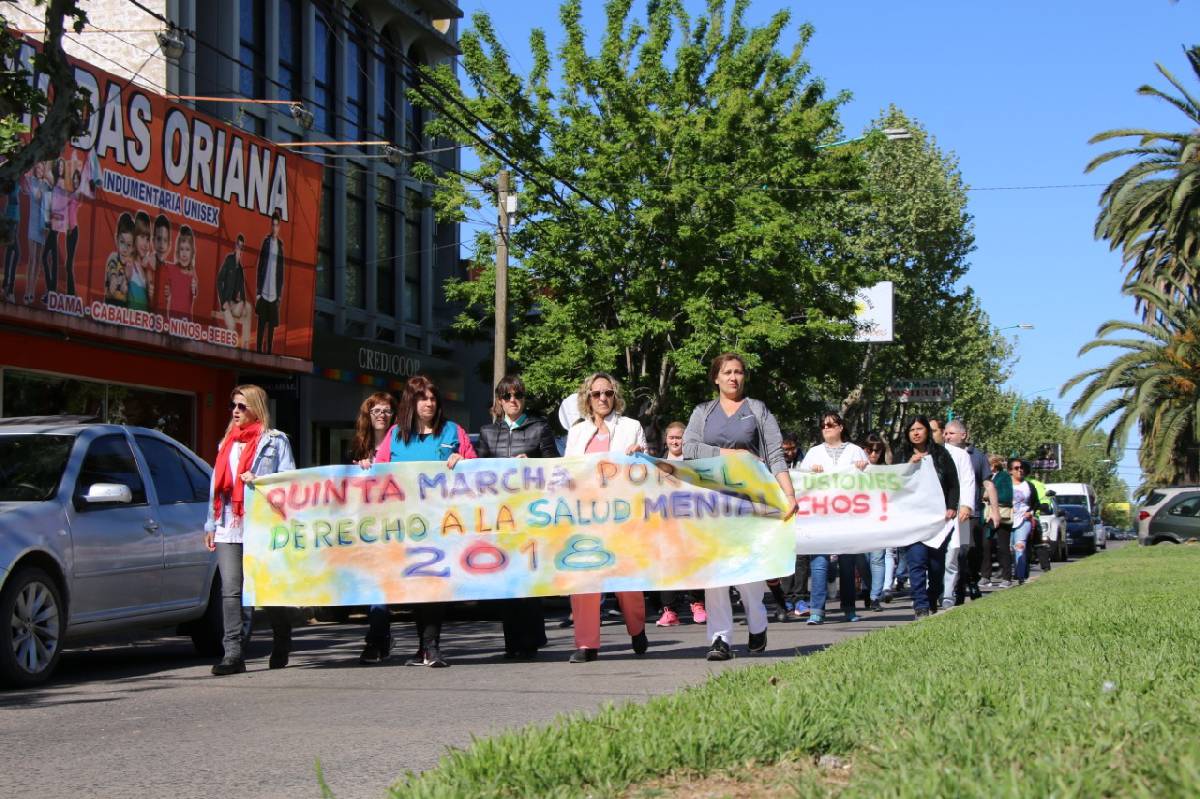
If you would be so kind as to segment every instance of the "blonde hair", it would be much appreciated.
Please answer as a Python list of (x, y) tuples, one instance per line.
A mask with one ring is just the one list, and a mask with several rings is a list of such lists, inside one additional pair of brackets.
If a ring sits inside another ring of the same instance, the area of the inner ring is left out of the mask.
[[(261, 387), (251, 384), (244, 384), (235, 387), (231, 392), (231, 400), (239, 394), (243, 396), (248, 412), (254, 416), (256, 420), (261, 422), (264, 431), (271, 428), (267, 393)], [(226, 436), (230, 433), (234, 426), (232, 418), (226, 430)]]
[(686, 424), (681, 421), (673, 421), (668, 424), (664, 431), (664, 434), (669, 432), (674, 429), (678, 429), (682, 431), (686, 431)]
[(584, 380), (577, 394), (578, 408), (582, 417), (586, 419), (591, 419), (593, 415), (591, 408), (590, 392), (595, 381), (601, 379), (605, 379), (612, 385), (614, 392), (614, 402), (613, 409), (615, 413), (623, 413), (625, 406), (620, 384), (611, 374), (603, 372), (595, 372)]

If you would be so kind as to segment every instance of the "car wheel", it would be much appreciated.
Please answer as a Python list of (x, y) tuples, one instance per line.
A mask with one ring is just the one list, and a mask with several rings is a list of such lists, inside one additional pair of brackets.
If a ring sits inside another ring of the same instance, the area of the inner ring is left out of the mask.
[(224, 624), (221, 604), (220, 581), (219, 575), (214, 581), (210, 591), (209, 599), (204, 615), (191, 624), (189, 632), (194, 647), (198, 654), (207, 657), (219, 657), (223, 655)]
[(1093, 538), (1088, 545), (1085, 551), (1085, 555), (1095, 555), (1097, 552), (1097, 546)]
[(34, 567), (20, 568), (8, 581), (0, 593), (0, 681), (7, 685), (27, 687), (42, 683), (53, 673), (61, 654), (62, 636), (65, 630), (65, 609), (57, 583), (44, 570)]

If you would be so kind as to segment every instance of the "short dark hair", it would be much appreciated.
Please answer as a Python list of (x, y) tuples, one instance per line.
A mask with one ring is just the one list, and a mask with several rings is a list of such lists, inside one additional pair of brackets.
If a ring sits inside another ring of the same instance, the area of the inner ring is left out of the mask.
[(245, 241), (243, 234), (239, 234), (236, 239), (236, 244), (240, 245), (244, 245)]
[(798, 447), (799, 445), (799, 437), (794, 433), (789, 432), (784, 434), (781, 441), (782, 444), (789, 444), (789, 443)]
[(748, 371), (745, 360), (743, 356), (734, 352), (728, 351), (722, 353), (714, 358), (711, 363), (709, 373), (709, 381), (714, 382), (727, 362), (737, 360), (742, 367), (744, 372)]
[(119, 217), (116, 228), (116, 237), (125, 234), (133, 235), (135, 228), (135, 223), (132, 215), (127, 212), (122, 212)]
[(281, 211), (277, 208), (272, 212), (271, 217), (272, 221), (282, 222)]
[(164, 227), (170, 232), (171, 224), (169, 220), (165, 215), (160, 213), (155, 219), (153, 227), (155, 231)]

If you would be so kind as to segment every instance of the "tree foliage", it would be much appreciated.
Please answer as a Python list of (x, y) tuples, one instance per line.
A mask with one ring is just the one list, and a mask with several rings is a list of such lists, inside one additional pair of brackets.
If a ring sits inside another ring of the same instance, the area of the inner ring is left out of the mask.
[[(529, 35), (533, 65), (526, 77), (515, 73), (486, 13), (473, 15), (473, 29), (460, 36), (466, 84), (460, 101), (485, 124), (514, 167), (525, 174), (520, 191), (521, 214), (509, 238), (518, 267), (512, 270), (510, 292), (515, 328), (509, 357), (534, 392), (545, 398), (562, 396), (592, 369), (613, 370), (627, 385), (632, 413), (647, 422), (678, 413), (713, 390), (704, 377), (708, 360), (726, 348), (745, 353), (751, 372), (750, 392), (767, 398), (783, 416), (813, 404), (811, 352), (851, 330), (852, 292), (872, 278), (860, 260), (847, 253), (837, 207), (842, 198), (858, 196), (864, 161), (844, 148), (816, 149), (838, 134), (837, 109), (845, 96), (828, 97), (802, 56), (811, 31), (801, 26), (795, 48), (780, 50), (790, 17), (782, 11), (760, 28), (745, 24), (746, 2), (710, 1), (706, 13), (693, 19), (678, 2), (649, 2), (645, 23), (632, 18), (632, 0), (610, 1), (598, 51), (589, 53), (579, 0), (568, 0), (559, 11), (565, 42), (553, 55), (541, 29)], [(452, 175), (439, 178), (438, 202), (444, 219), (479, 206), (466, 189), (495, 173), (503, 163), (448, 118), (431, 124), (433, 133), (477, 145), (482, 166), (465, 180)], [(465, 334), (488, 330), (494, 285), (490, 236), (479, 241), (479, 279), (450, 285), (447, 293), (467, 306), (456, 327)], [(451, 74), (432, 74), (445, 91), (459, 91)]]
[(1063, 386), (1062, 393), (1082, 385), (1082, 392), (1071, 407), (1071, 417), (1084, 417), (1081, 426), (1084, 431), (1098, 431), (1103, 422), (1113, 420), (1106, 438), (1108, 448), (1122, 448), (1135, 425), (1141, 429), (1142, 441), (1139, 457), (1144, 474), (1144, 486), (1197, 481), (1200, 477), (1200, 428), (1197, 413), (1200, 408), (1200, 310), (1193, 299), (1194, 289), (1168, 280), (1163, 290), (1140, 283), (1127, 289), (1131, 295), (1156, 310), (1155, 322), (1108, 321), (1099, 327), (1095, 339), (1085, 344), (1079, 354), (1110, 346), (1120, 352), (1110, 363), (1075, 375)]
[[(1134, 159), (1135, 163), (1110, 183), (1101, 196), (1101, 210), (1095, 226), (1096, 237), (1106, 240), (1112, 250), (1120, 249), (1128, 270), (1127, 285), (1143, 282), (1157, 286), (1163, 278), (1193, 281), (1200, 275), (1200, 132), (1200, 98), (1160, 63), (1155, 66), (1175, 91), (1175, 95), (1150, 85), (1141, 86), (1137, 93), (1164, 100), (1185, 115), (1190, 128), (1178, 132), (1128, 128), (1105, 131), (1091, 138), (1091, 143), (1132, 138), (1136, 143), (1103, 153), (1087, 165), (1087, 172), (1116, 159)], [(1200, 81), (1200, 46), (1184, 49), (1194, 78)]]

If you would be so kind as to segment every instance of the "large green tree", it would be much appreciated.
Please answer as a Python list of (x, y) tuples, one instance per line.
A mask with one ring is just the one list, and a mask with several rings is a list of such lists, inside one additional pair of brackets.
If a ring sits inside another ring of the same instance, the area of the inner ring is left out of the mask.
[[(614, 370), (631, 390), (631, 413), (647, 421), (678, 414), (713, 390), (704, 377), (708, 360), (726, 348), (743, 352), (752, 371), (750, 392), (766, 398), (784, 416), (812, 406), (818, 371), (810, 354), (849, 332), (853, 292), (872, 278), (860, 260), (847, 253), (838, 211), (841, 198), (858, 196), (864, 163), (857, 152), (816, 146), (837, 138), (840, 96), (829, 97), (803, 57), (810, 30), (801, 26), (795, 46), (782, 50), (790, 15), (781, 11), (759, 28), (745, 24), (746, 1), (710, 0), (706, 14), (690, 17), (678, 1), (648, 2), (645, 22), (634, 19), (631, 0), (611, 0), (597, 52), (589, 52), (579, 0), (568, 0), (559, 11), (564, 43), (553, 54), (541, 29), (529, 35), (531, 70), (524, 76), (516, 74), (486, 14), (478, 13), (460, 40), (465, 86), (456, 101), (482, 122), (484, 136), (446, 115), (432, 122), (432, 133), (477, 147), (481, 166), (468, 176), (442, 175), (437, 196), (442, 216), (461, 218), (480, 203), (470, 189), (509, 163), (520, 173), (520, 215), (509, 237), (516, 262), (509, 288), (515, 327), (509, 357), (536, 395), (560, 398), (592, 369)], [(490, 235), (480, 239), (478, 279), (449, 285), (448, 294), (468, 308), (456, 323), (460, 333), (488, 333), (494, 285)], [(444, 71), (430, 75), (444, 93), (461, 92), (452, 75)]]
[[(1087, 165), (1088, 172), (1116, 159), (1134, 159), (1134, 163), (1105, 189), (1101, 197), (1101, 211), (1095, 226), (1096, 237), (1106, 240), (1113, 250), (1120, 249), (1128, 270), (1126, 285), (1142, 282), (1157, 286), (1164, 277), (1191, 282), (1200, 276), (1200, 101), (1189, 86), (1161, 64), (1155, 65), (1174, 90), (1174, 94), (1150, 85), (1140, 86), (1138, 94), (1158, 98), (1179, 110), (1186, 118), (1188, 127), (1178, 131), (1161, 131), (1138, 128), (1124, 128), (1106, 131), (1091, 138), (1092, 143), (1133, 138), (1135, 142), (1104, 153)], [(1195, 82), (1200, 80), (1200, 47), (1191, 47), (1184, 50)]]
[(904, 128), (910, 139), (890, 141), (882, 137), (868, 137), (859, 145), (867, 168), (864, 195), (841, 199), (838, 216), (844, 221), (848, 251), (875, 280), (889, 280), (894, 284), (894, 341), (890, 343), (857, 343), (842, 341), (832, 344), (827, 366), (830, 382), (826, 393), (841, 398), (840, 406), (855, 436), (872, 429), (897, 436), (902, 418), (907, 412), (946, 413), (946, 405), (913, 407), (885, 399), (886, 384), (895, 379), (953, 378), (956, 392), (953, 410), (980, 430), (995, 429), (1002, 420), (990, 413), (1006, 373), (1009, 346), (993, 327), (970, 288), (961, 284), (969, 268), (968, 256), (974, 247), (973, 224), (967, 209), (966, 188), (954, 156), (943, 152), (919, 122), (895, 107), (885, 110), (869, 127), (874, 130)]
[(1081, 429), (1087, 432), (1099, 431), (1103, 422), (1113, 421), (1105, 440), (1110, 451), (1120, 451), (1135, 426), (1141, 431), (1140, 463), (1144, 474), (1144, 486), (1200, 481), (1200, 308), (1192, 298), (1195, 289), (1167, 279), (1164, 290), (1140, 283), (1127, 289), (1138, 301), (1156, 310), (1153, 322), (1109, 321), (1100, 326), (1095, 339), (1082, 346), (1080, 355), (1101, 348), (1115, 348), (1120, 352), (1110, 363), (1075, 375), (1062, 388), (1063, 395), (1078, 385), (1082, 391), (1071, 407), (1070, 418), (1081, 418)]

